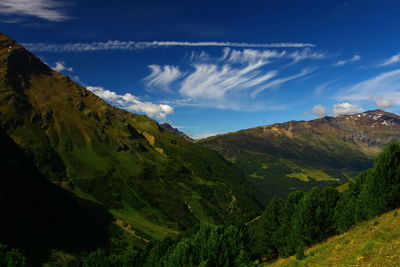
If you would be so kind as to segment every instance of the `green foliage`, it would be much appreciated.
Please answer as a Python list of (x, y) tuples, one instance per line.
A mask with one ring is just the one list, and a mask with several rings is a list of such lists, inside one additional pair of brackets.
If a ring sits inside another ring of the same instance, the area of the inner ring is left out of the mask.
[(283, 208), (285, 204), (284, 200), (275, 196), (268, 204), (257, 223), (250, 225), (249, 229), (252, 239), (251, 238), (252, 249), (252, 255), (256, 255), (264, 257), (270, 258), (277, 254), (276, 246), (277, 248), (276, 240), (273, 235), (280, 227)]
[(379, 155), (372, 169), (368, 171), (365, 183), (360, 193), (360, 219), (368, 219), (378, 215), (385, 211), (393, 209), (400, 205), (400, 144), (394, 143), (384, 149)]
[(274, 232), (272, 238), (275, 245), (280, 255), (287, 256), (291, 255), (295, 253), (298, 245), (294, 239), (294, 234), (292, 230), (292, 219), (293, 215), (298, 208), (300, 201), (306, 193), (301, 191), (295, 191), (290, 194), (286, 200), (283, 208), (281, 212), (280, 222), (280, 226), (278, 230)]
[(128, 251), (122, 254), (108, 254), (108, 252), (103, 249), (99, 249), (94, 251), (84, 258), (82, 265), (84, 267), (112, 267), (117, 266), (122, 267), (139, 266), (143, 265), (141, 252), (135, 251)]
[(303, 260), (305, 258), (304, 249), (302, 247), (298, 247), (296, 250), (296, 259), (301, 260)]
[(23, 267), (28, 266), (26, 262), (26, 259), (18, 250), (14, 249), (9, 250), (6, 245), (4, 245), (0, 243), (0, 267)]
[(356, 223), (379, 215), (386, 211), (400, 207), (400, 144), (391, 144), (379, 155), (373, 167), (367, 171), (362, 173), (353, 181), (349, 183), (348, 189), (341, 193), (332, 187), (320, 188), (314, 188), (306, 193), (294, 192), (283, 202), (275, 198), (271, 201), (259, 219), (249, 226), (253, 249), (252, 256), (270, 259), (279, 256), (287, 256), (295, 254), (298, 259), (304, 259), (304, 249), (337, 233), (346, 231)]
[(336, 232), (334, 221), (334, 210), (339, 197), (339, 192), (335, 189), (329, 187), (322, 189), (318, 188), (314, 188), (302, 198), (296, 211), (293, 216), (292, 223), (292, 227), (295, 238), (295, 242), (308, 246), (320, 241)]
[(358, 206), (359, 199), (359, 195), (361, 191), (365, 178), (366, 173), (364, 172), (359, 175), (354, 181), (349, 182), (348, 189), (342, 192), (341, 196), (336, 206), (335, 211), (335, 219), (336, 227), (341, 234), (346, 231), (352, 226), (356, 223), (358, 217), (357, 212), (359, 212), (359, 204)]
[(246, 253), (247, 239), (245, 232), (234, 226), (223, 227), (217, 226), (202, 226), (197, 233), (190, 238), (185, 238), (178, 242), (174, 248), (170, 250), (168, 254), (162, 258), (163, 266), (168, 266), (172, 267), (179, 266), (200, 266), (204, 267), (209, 266), (249, 266), (250, 262)]

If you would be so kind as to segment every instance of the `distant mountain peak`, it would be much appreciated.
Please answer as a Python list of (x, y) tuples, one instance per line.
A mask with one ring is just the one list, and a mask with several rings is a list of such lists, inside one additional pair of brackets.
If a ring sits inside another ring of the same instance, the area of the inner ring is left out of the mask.
[(176, 128), (167, 123), (164, 123), (160, 125), (162, 128), (175, 134), (176, 135), (177, 135), (188, 141), (189, 141), (193, 142), (194, 140), (186, 134), (180, 131)]

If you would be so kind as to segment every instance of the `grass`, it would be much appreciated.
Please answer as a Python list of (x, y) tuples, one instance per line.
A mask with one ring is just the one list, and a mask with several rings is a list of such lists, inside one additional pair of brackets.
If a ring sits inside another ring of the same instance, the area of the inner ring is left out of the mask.
[(187, 186), (184, 184), (180, 182), (178, 182), (179, 185), (189, 192), (190, 195), (188, 195), (186, 202), (190, 211), (192, 212), (199, 221), (200, 223), (205, 224), (214, 224), (215, 222), (210, 216), (209, 217), (200, 202), (202, 198), (198, 193), (192, 190)]
[(273, 267), (306, 266), (394, 266), (399, 266), (400, 262), (400, 229), (399, 218), (400, 209), (389, 212), (367, 222), (361, 223), (343, 234), (335, 236), (306, 250), (304, 260), (297, 260), (294, 256), (286, 259), (280, 259), (273, 263), (265, 265)]
[(125, 205), (124, 209), (112, 210), (111, 209), (111, 213), (117, 218), (121, 220), (125, 223), (131, 225), (132, 229), (137, 233), (137, 235), (141, 236), (146, 239), (156, 239), (160, 240), (168, 236), (173, 236), (178, 234), (178, 231), (171, 229), (167, 227), (156, 224), (143, 217), (140, 212), (129, 206)]

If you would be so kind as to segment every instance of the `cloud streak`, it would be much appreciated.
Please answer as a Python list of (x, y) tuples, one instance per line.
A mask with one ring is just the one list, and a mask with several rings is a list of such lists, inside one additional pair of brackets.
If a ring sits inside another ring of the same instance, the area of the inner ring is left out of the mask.
[(373, 101), (377, 107), (382, 108), (386, 108), (395, 106), (400, 104), (400, 68), (392, 71), (382, 73), (372, 78), (356, 84), (352, 86), (341, 91), (336, 97), (338, 99), (352, 101)]
[[(299, 51), (275, 50), (262, 50), (248, 49), (238, 50), (226, 47), (222, 51), (222, 56), (213, 58), (207, 55), (199, 57), (190, 57), (190, 63), (193, 59), (197, 60), (190, 64), (191, 68), (182, 73), (178, 67), (167, 65), (163, 67), (158, 65), (150, 65), (152, 73), (144, 79), (149, 86), (156, 87), (173, 94), (177, 94), (179, 99), (164, 101), (164, 103), (179, 106), (210, 107), (220, 109), (242, 110), (246, 111), (279, 108), (286, 108), (281, 105), (277, 107), (272, 106), (266, 107), (269, 101), (260, 101), (256, 96), (267, 89), (277, 88), (290, 81), (307, 75), (312, 72), (313, 68), (305, 67), (293, 73), (293, 63), (308, 59), (313, 60), (325, 58), (325, 55), (307, 48)], [(280, 63), (284, 62), (289, 68), (284, 72), (278, 69), (269, 67), (271, 63)]]
[(252, 48), (298, 48), (315, 47), (315, 45), (310, 43), (268, 43), (226, 42), (193, 42), (183, 41), (185, 42), (177, 41), (156, 41), (146, 42), (110, 40), (106, 42), (76, 43), (59, 44), (43, 43), (22, 43), (29, 50), (35, 52), (52, 52), (56, 53), (63, 52), (85, 52), (96, 51), (119, 50), (131, 50), (151, 48), (162, 47), (229, 47)]
[(151, 69), (151, 74), (143, 79), (146, 82), (148, 86), (153, 87), (157, 86), (161, 88), (166, 91), (169, 91), (169, 87), (172, 83), (180, 78), (185, 74), (181, 72), (178, 67), (173, 66), (169, 65), (166, 65), (162, 67), (158, 65), (149, 65), (150, 71)]
[(251, 88), (259, 86), (270, 80), (277, 75), (276, 71), (261, 72), (260, 68), (264, 66), (266, 63), (262, 61), (248, 64), (242, 67), (234, 67), (228, 64), (220, 66), (216, 64), (193, 64), (194, 70), (190, 75), (188, 75), (182, 83), (179, 92), (181, 96), (191, 99), (193, 99), (221, 108), (234, 108), (234, 104), (233, 98), (240, 96), (242, 92)]
[(283, 51), (271, 50), (258, 50), (252, 49), (236, 50), (228, 47), (223, 49), (223, 57), (219, 60), (223, 61), (225, 60), (231, 63), (243, 63), (254, 62), (260, 60), (268, 61), (274, 59), (279, 59), (284, 58), (291, 59), (296, 62), (306, 59), (321, 59), (325, 58), (325, 54), (319, 52), (313, 51), (310, 48), (306, 48), (300, 51), (289, 52), (284, 50)]
[(261, 92), (271, 88), (275, 88), (280, 86), (285, 83), (291, 80), (292, 80), (305, 76), (313, 71), (313, 69), (311, 68), (305, 68), (298, 73), (291, 76), (276, 79), (266, 84), (261, 86), (255, 90), (252, 94), (252, 96), (253, 98), (257, 96)]
[[(65, 14), (64, 10), (61, 9), (71, 3), (63, 1), (45, 0), (0, 0), (0, 14), (12, 16), (28, 16), (35, 17), (46, 20), (56, 22), (64, 21), (72, 18)], [(14, 22), (17, 23), (21, 20), (15, 19), (7, 21), (10, 23)]]
[(400, 63), (400, 53), (399, 53), (395, 55), (394, 55), (389, 58), (385, 60), (377, 66), (382, 67), (389, 66), (391, 65)]
[(133, 95), (129, 93), (123, 94), (125, 95), (120, 95), (114, 92), (98, 86), (88, 86), (87, 89), (95, 94), (104, 100), (112, 104), (122, 108), (129, 111), (143, 113), (151, 117), (154, 117), (160, 119), (165, 120), (167, 116), (173, 113), (174, 111), (173, 107), (163, 104), (156, 104), (149, 102), (142, 102), (138, 97)]
[(351, 59), (347, 60), (342, 60), (344, 59), (339, 60), (331, 65), (334, 66), (342, 66), (352, 62), (357, 62), (361, 60), (361, 56), (356, 54), (357, 55), (354, 55)]

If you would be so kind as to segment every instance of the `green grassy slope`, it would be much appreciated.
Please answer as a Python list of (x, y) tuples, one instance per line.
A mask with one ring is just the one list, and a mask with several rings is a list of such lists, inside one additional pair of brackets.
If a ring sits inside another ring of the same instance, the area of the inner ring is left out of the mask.
[(219, 152), (244, 171), (249, 180), (255, 184), (265, 192), (271, 195), (285, 196), (293, 190), (307, 190), (315, 186), (324, 186), (345, 181), (362, 170), (369, 168), (372, 164), (374, 158), (377, 154), (388, 142), (400, 140), (400, 116), (378, 110), (349, 116), (327, 117), (310, 121), (294, 121), (253, 128), (207, 138), (197, 142)]
[(400, 208), (382, 215), (369, 221), (361, 223), (343, 234), (332, 237), (325, 241), (310, 248), (305, 251), (305, 259), (301, 260), (297, 260), (294, 256), (286, 259), (280, 259), (273, 263), (265, 266), (297, 266), (301, 267), (312, 266), (341, 266), (345, 267), (350, 266), (399, 266), (400, 262), (400, 223), (399, 225)]
[[(112, 210), (113, 214), (130, 225), (139, 234), (146, 238), (161, 238), (187, 228), (198, 222), (222, 222), (235, 219), (241, 214), (245, 217), (251, 217), (259, 208), (255, 199), (258, 194), (246, 180), (240, 170), (210, 149), (189, 142), (159, 126), (155, 121), (145, 116), (129, 113), (108, 104), (92, 93), (74, 82), (70, 78), (53, 71), (33, 55), (5, 35), (0, 34), (0, 125), (7, 133), (35, 162), (43, 175), (79, 196), (104, 204)], [(238, 199), (233, 204), (231, 199)]]

